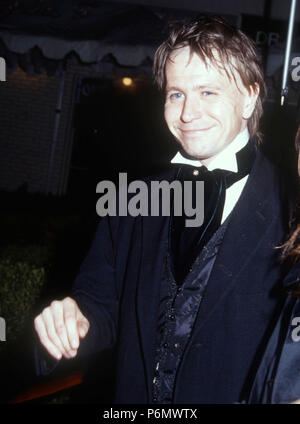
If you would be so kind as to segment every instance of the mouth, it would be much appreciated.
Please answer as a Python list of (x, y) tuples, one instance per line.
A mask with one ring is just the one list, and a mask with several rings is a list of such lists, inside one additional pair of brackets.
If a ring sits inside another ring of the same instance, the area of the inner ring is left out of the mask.
[(208, 131), (212, 128), (213, 128), (212, 126), (210, 127), (205, 128), (189, 129), (180, 129), (181, 132), (188, 135), (196, 134), (200, 134)]

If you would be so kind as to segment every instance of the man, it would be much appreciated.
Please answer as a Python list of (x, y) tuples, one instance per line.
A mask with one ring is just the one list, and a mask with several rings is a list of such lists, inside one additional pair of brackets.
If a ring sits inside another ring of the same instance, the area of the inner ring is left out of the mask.
[(51, 355), (57, 359), (74, 357), (83, 350), (96, 351), (118, 345), (115, 402), (121, 403), (233, 403), (245, 400), (267, 339), (282, 304), (279, 252), (274, 247), (280, 245), (286, 232), (287, 205), (279, 174), (256, 146), (261, 138), (258, 127), (265, 90), (261, 68), (252, 42), (240, 31), (235, 29), (220, 18), (207, 18), (173, 29), (167, 40), (157, 50), (154, 63), (154, 75), (159, 86), (165, 90), (165, 120), (181, 149), (172, 161), (175, 168), (159, 178), (168, 181), (204, 180), (205, 202), (204, 222), (199, 228), (186, 228), (184, 219), (173, 214), (169, 217), (107, 217), (101, 221), (91, 248), (74, 284), (72, 296), (60, 301), (55, 301), (35, 319), (35, 327), (42, 343)]

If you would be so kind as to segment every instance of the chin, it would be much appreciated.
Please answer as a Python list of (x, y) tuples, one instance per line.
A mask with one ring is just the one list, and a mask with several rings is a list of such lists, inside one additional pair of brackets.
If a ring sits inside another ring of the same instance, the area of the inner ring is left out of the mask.
[(194, 145), (194, 146), (183, 144), (181, 144), (181, 148), (182, 148), (184, 154), (190, 158), (193, 159), (201, 160), (206, 158), (209, 157), (209, 154), (205, 154), (201, 148), (197, 149), (197, 146)]

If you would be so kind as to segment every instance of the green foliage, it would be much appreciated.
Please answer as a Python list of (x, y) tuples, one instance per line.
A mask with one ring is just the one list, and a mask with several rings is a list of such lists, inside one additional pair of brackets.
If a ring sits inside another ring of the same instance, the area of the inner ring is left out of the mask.
[(29, 246), (18, 246), (10, 245), (0, 250), (0, 316), (6, 320), (6, 341), (15, 341), (21, 333), (25, 323), (29, 317), (33, 307), (40, 295), (47, 281), (47, 273), (49, 266), (51, 254), (46, 247), (33, 245)]

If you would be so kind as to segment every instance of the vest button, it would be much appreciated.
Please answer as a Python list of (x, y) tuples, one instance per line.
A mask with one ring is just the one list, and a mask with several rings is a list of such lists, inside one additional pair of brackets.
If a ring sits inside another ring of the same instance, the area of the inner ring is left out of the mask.
[(194, 176), (198, 176), (199, 174), (199, 170), (195, 169), (194, 171), (193, 169), (193, 174)]
[(172, 321), (176, 320), (175, 319), (175, 315), (171, 314), (170, 316), (169, 314), (169, 319)]

